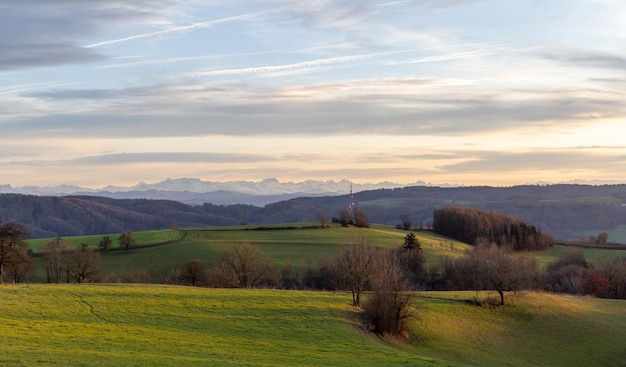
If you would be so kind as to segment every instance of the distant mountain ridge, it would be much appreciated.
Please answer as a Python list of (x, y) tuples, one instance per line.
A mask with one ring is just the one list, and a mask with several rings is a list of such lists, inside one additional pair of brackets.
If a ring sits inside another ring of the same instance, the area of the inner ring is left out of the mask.
[[(110, 233), (156, 229), (174, 226), (185, 228), (211, 226), (236, 225), (241, 223), (260, 224), (289, 223), (304, 221), (316, 221), (318, 214), (325, 212), (330, 216), (337, 216), (341, 210), (353, 201), (367, 212), (371, 223), (400, 224), (400, 216), (408, 216), (415, 227), (428, 226), (432, 223), (434, 209), (455, 205), (517, 216), (562, 240), (576, 239), (606, 231), (611, 242), (626, 242), (626, 185), (529, 185), (506, 187), (472, 186), (468, 187), (440, 187), (418, 186), (355, 192), (352, 199), (348, 194), (319, 196), (312, 194), (259, 206), (248, 204), (227, 205), (210, 203), (199, 205), (188, 205), (175, 200), (126, 198), (118, 199), (95, 195), (47, 196), (0, 193), (0, 222), (17, 221), (25, 224), (33, 237), (47, 237)], [(216, 197), (229, 192), (215, 192)]]
[[(407, 185), (390, 182), (370, 183), (363, 184), (353, 183), (347, 180), (331, 181), (308, 180), (300, 182), (281, 182), (275, 178), (268, 178), (257, 182), (249, 181), (231, 181), (223, 182), (203, 181), (197, 178), (181, 178), (173, 179), (169, 178), (162, 181), (150, 184), (145, 182), (129, 187), (109, 185), (100, 189), (92, 189), (71, 185), (45, 186), (30, 186), (14, 187), (9, 184), (0, 185), (0, 193), (11, 193), (44, 196), (56, 196), (79, 195), (100, 196), (121, 199), (164, 199), (178, 201), (186, 204), (197, 205), (208, 203), (223, 205), (240, 204), (247, 204), (261, 206), (271, 203), (303, 196), (317, 196), (340, 195), (348, 194), (351, 189), (355, 192), (370, 190), (399, 188)], [(411, 185), (428, 185), (419, 181)]]

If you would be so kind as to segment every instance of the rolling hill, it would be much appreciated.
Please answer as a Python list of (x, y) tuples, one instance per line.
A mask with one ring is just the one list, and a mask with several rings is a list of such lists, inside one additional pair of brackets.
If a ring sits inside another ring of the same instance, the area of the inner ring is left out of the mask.
[[(503, 213), (521, 218), (562, 240), (573, 240), (603, 232), (609, 233), (609, 242), (626, 242), (626, 185), (545, 185), (540, 186), (488, 187), (461, 187), (449, 188), (421, 186), (363, 191), (354, 194), (354, 199), (368, 214), (371, 222), (385, 224), (399, 224), (401, 215), (407, 215), (415, 226), (428, 226), (432, 221), (433, 210), (444, 206), (457, 205)], [(168, 226), (193, 227), (232, 225), (243, 223), (261, 224), (312, 221), (323, 211), (334, 217), (351, 201), (349, 195), (314, 197), (301, 197), (269, 204), (261, 207), (252, 205), (219, 205), (208, 203), (198, 206), (187, 205), (171, 200), (125, 199), (115, 199), (93, 196), (69, 196), (59, 197), (12, 194), (0, 194), (0, 221), (19, 221), (27, 225), (33, 237), (80, 235), (112, 232), (160, 229)]]
[(414, 300), (415, 317), (411, 324), (411, 337), (407, 339), (390, 339), (375, 337), (362, 329), (357, 310), (348, 306), (349, 295), (344, 293), (297, 291), (208, 289), (154, 285), (56, 285), (1, 286), (0, 323), (7, 328), (0, 336), (0, 365), (29, 367), (34, 366), (177, 366), (384, 366), (552, 366), (557, 367), (622, 366), (626, 357), (626, 315), (623, 311), (623, 301), (550, 295), (541, 293), (519, 293), (505, 308), (489, 309), (473, 306), (464, 301), (471, 294), (458, 292), (426, 293)]

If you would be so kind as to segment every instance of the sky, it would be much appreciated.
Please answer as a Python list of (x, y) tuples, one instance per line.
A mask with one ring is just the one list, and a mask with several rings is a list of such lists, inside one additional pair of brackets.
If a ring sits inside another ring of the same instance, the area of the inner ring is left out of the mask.
[(347, 179), (359, 183), (392, 182), (505, 186), (541, 182), (556, 183), (577, 180), (626, 183), (626, 2), (619, 0), (360, 0), (275, 0), (132, 0), (0, 0), (0, 184), (49, 186), (63, 183), (93, 188), (188, 177), (211, 181), (257, 181), (272, 177), (282, 182)]

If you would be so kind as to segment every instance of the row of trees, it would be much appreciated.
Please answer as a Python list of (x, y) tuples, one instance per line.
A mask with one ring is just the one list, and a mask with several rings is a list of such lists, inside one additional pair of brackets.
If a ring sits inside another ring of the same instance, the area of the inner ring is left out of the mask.
[[(74, 281), (80, 283), (95, 281), (100, 277), (100, 254), (86, 245), (75, 248), (61, 238), (56, 238), (43, 245), (41, 254), (43, 258), (43, 265), (46, 275), (46, 282), (54, 283)], [(25, 242), (30, 234), (23, 224), (16, 222), (8, 222), (0, 225), (0, 283), (7, 281), (14, 283), (26, 282), (30, 280), (35, 267), (34, 255)], [(131, 232), (123, 232), (117, 240), (120, 248), (127, 251), (137, 244)], [(98, 246), (101, 252), (107, 253), (112, 247), (113, 241), (110, 236), (104, 236)]]
[(546, 249), (554, 244), (554, 238), (549, 234), (542, 233), (540, 229), (528, 224), (521, 219), (512, 216), (469, 208), (455, 206), (435, 210), (433, 216), (433, 231), (448, 237), (470, 244), (476, 244), (477, 242), (494, 243), (499, 246), (506, 245), (517, 251), (534, 251)]

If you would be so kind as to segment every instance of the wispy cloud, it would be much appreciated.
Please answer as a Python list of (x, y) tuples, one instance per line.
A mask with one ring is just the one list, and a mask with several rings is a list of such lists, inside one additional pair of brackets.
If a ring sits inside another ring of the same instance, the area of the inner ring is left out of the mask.
[(189, 76), (201, 76), (205, 77), (231, 75), (258, 73), (278, 72), (293, 69), (299, 69), (323, 66), (328, 65), (363, 60), (377, 56), (377, 54), (368, 54), (366, 55), (359, 55), (336, 57), (320, 59), (295, 63), (278, 65), (269, 65), (263, 66), (226, 69), (203, 71), (194, 72), (189, 74)]
[(198, 29), (209, 28), (220, 24), (237, 21), (253, 19), (263, 14), (268, 13), (268, 11), (262, 11), (260, 12), (250, 13), (202, 22), (195, 23), (189, 25), (172, 27), (158, 31), (146, 33), (110, 40), (98, 42), (84, 46), (86, 48), (93, 48), (140, 39), (158, 36), (170, 33), (178, 33), (187, 32)]

